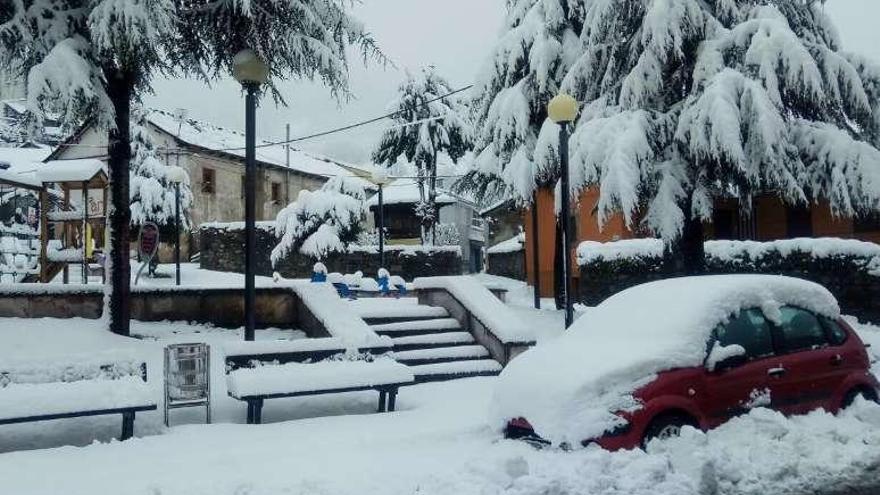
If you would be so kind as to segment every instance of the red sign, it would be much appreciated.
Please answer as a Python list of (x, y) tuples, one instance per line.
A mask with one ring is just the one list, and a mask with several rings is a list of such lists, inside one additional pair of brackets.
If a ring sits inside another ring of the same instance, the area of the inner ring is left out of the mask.
[(138, 243), (139, 252), (142, 258), (151, 259), (155, 254), (158, 249), (159, 243), (159, 229), (156, 224), (149, 222), (142, 226), (139, 234)]

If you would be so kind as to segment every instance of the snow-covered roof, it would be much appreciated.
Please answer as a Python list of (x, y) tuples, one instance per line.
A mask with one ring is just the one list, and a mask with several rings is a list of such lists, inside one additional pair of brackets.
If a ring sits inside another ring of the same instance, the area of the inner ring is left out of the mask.
[(712, 331), (737, 311), (759, 307), (770, 320), (778, 320), (779, 307), (786, 305), (801, 307), (832, 318), (840, 316), (839, 306), (831, 293), (821, 285), (795, 278), (761, 275), (723, 275), (715, 276), (676, 278), (645, 284), (620, 292), (580, 317), (572, 327), (560, 337), (529, 350), (512, 361), (502, 373), (493, 403), (493, 417), (500, 424), (514, 417), (524, 417), (534, 426), (538, 434), (554, 442), (568, 442), (577, 446), (581, 440), (597, 437), (620, 422), (613, 412), (638, 406), (632, 395), (635, 390), (653, 380), (657, 373), (676, 368), (701, 366)]
[[(154, 125), (169, 134), (188, 144), (209, 150), (231, 154), (241, 158), (245, 157), (245, 135), (238, 131), (191, 119), (180, 120), (173, 114), (159, 110), (151, 110), (146, 118)], [(327, 177), (340, 175), (345, 176), (357, 175), (336, 162), (327, 158), (314, 155), (295, 148), (290, 148), (290, 169), (307, 174)], [(262, 162), (286, 168), (286, 151), (284, 145), (260, 146), (269, 145), (268, 141), (257, 139), (256, 159)]]
[(0, 148), (0, 181), (4, 182), (21, 184), (33, 187), (41, 187), (41, 183), (37, 179), (34, 172), (42, 166), (42, 161), (50, 155), (52, 151), (50, 148), (40, 147), (18, 147), (14, 148)]
[(496, 244), (487, 249), (487, 254), (500, 254), (518, 252), (523, 250), (526, 240), (525, 233), (522, 232), (509, 239)]
[(105, 163), (97, 159), (76, 159), (74, 160), (54, 160), (46, 162), (45, 166), (41, 168), (37, 172), (37, 178), (44, 183), (51, 183), (81, 181), (87, 181), (93, 178), (100, 173), (108, 174)]
[[(413, 204), (420, 201), (420, 196), (415, 179), (403, 178), (405, 179), (398, 179), (383, 188), (383, 205), (404, 204)], [(452, 204), (458, 201), (456, 198), (445, 192), (439, 191), (436, 200), (437, 204)], [(378, 193), (367, 200), (367, 207), (378, 206)]]

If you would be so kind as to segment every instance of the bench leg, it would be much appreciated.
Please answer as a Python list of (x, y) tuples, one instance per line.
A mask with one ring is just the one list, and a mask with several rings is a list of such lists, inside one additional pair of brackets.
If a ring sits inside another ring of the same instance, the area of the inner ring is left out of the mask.
[(253, 401), (249, 400), (247, 402), (247, 416), (246, 423), (249, 424), (253, 424), (254, 418), (254, 408)]
[(385, 412), (386, 410), (386, 395), (387, 395), (385, 390), (380, 390), (379, 393), (378, 412)]
[(396, 388), (389, 390), (388, 408), (387, 411), (391, 412), (395, 411), (397, 392), (398, 394), (398, 390), (399, 389)]
[(253, 417), (253, 424), (262, 424), (262, 414), (263, 400), (259, 399), (254, 401), (253, 410), (254, 408)]
[(120, 439), (123, 441), (132, 438), (134, 430), (135, 411), (127, 411), (122, 413), (122, 431)]

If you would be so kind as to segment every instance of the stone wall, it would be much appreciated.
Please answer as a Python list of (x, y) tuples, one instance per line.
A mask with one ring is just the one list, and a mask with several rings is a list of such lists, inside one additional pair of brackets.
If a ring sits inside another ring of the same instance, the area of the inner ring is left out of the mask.
[[(841, 256), (818, 258), (806, 253), (793, 252), (786, 256), (776, 255), (748, 262), (707, 257), (707, 274), (747, 274), (751, 273), (783, 275), (814, 281), (829, 289), (838, 300), (844, 313), (856, 316), (865, 321), (880, 323), (880, 276), (870, 274), (864, 267), (864, 260), (854, 256)], [(661, 259), (642, 257), (604, 261), (594, 261), (580, 267), (578, 298), (585, 305), (596, 305), (617, 292), (639, 284), (680, 275), (663, 270)]]
[(526, 279), (525, 253), (524, 249), (519, 251), (503, 253), (488, 253), (487, 273), (494, 275), (510, 278), (523, 281)]
[[(426, 276), (459, 275), (462, 271), (461, 250), (456, 247), (425, 248), (416, 246), (386, 246), (386, 266), (392, 274), (399, 275), (408, 280)], [(200, 229), (201, 249), (200, 265), (202, 269), (243, 273), (244, 269), (244, 232), (235, 224), (206, 224)], [(269, 276), (276, 271), (286, 278), (307, 278), (311, 276), (313, 264), (318, 260), (294, 252), (272, 268), (270, 257), (271, 251), (278, 242), (269, 224), (260, 224), (257, 233), (257, 274)], [(347, 253), (334, 253), (321, 260), (331, 272), (352, 273), (360, 269), (366, 276), (375, 277), (379, 267), (379, 255), (376, 249), (357, 249)]]

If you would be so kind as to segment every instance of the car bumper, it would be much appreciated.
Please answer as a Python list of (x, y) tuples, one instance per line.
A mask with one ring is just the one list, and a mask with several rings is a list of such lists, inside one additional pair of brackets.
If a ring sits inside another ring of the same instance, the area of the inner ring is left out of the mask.
[[(629, 424), (599, 438), (581, 441), (581, 445), (585, 447), (594, 444), (605, 450), (613, 451), (634, 449), (640, 447), (641, 443), (640, 432), (630, 424)], [(537, 448), (544, 448), (552, 446), (551, 442), (537, 435), (531, 425), (525, 419), (519, 418), (509, 422), (505, 430), (505, 438), (524, 441)], [(570, 445), (558, 445), (561, 449), (568, 450)]]

